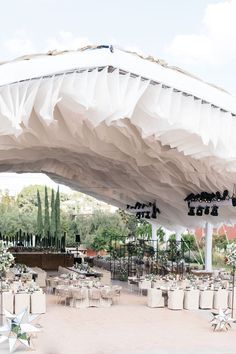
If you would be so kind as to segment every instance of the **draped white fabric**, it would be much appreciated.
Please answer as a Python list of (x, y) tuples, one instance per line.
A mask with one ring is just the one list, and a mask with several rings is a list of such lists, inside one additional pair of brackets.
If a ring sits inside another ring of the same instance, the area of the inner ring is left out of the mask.
[[(207, 219), (214, 223), (227, 222), (236, 222), (236, 209), (231, 206), (222, 207), (217, 218), (212, 216), (196, 217), (187, 216), (187, 208), (184, 199), (189, 192), (214, 191), (227, 189), (232, 193), (236, 175), (236, 140), (233, 135), (236, 130), (236, 117), (222, 110), (191, 95), (184, 94), (178, 90), (159, 84), (154, 84), (147, 79), (120, 71), (118, 67), (111, 71), (107, 65), (102, 69), (73, 70), (69, 73), (47, 77), (32, 78), (23, 82), (9, 83), (0, 87), (0, 171), (31, 172), (44, 172), (58, 182), (63, 183), (115, 205), (122, 207), (140, 201), (146, 202), (155, 201), (161, 212), (158, 222), (168, 227), (195, 226), (203, 225)], [(232, 97), (222, 92), (230, 103), (229, 108), (235, 107)], [(11, 63), (12, 70), (18, 73), (19, 62)], [(51, 67), (53, 58), (43, 58), (43, 66), (47, 66), (47, 59)], [(146, 63), (143, 59), (144, 65), (158, 66), (158, 64)], [(188, 78), (194, 87), (196, 80)], [(38, 60), (39, 73), (43, 72)], [(63, 60), (67, 61), (67, 55), (63, 54)], [(25, 79), (30, 75), (25, 72)], [(182, 73), (183, 81), (187, 78)], [(202, 83), (204, 90), (207, 84)], [(209, 91), (214, 90), (209, 85)], [(2, 73), (4, 64), (0, 69)]]

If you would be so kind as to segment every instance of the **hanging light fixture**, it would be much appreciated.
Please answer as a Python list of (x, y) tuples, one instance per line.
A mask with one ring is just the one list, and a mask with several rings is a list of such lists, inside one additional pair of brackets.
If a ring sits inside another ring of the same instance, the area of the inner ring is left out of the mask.
[(233, 190), (233, 194), (231, 199), (232, 201), (232, 206), (236, 207), (236, 198), (235, 189), (236, 189), (234, 184)]
[(209, 215), (210, 211), (210, 206), (206, 206), (204, 212), (205, 215)]
[(211, 213), (212, 216), (218, 216), (218, 209), (219, 207), (215, 205), (213, 205)]
[(196, 215), (198, 216), (202, 216), (203, 214), (204, 207), (200, 206), (197, 208)]
[(229, 196), (229, 191), (228, 190), (224, 190), (222, 198), (222, 200), (229, 200), (230, 199)]
[(191, 216), (195, 216), (195, 207), (190, 207), (189, 210), (188, 215)]

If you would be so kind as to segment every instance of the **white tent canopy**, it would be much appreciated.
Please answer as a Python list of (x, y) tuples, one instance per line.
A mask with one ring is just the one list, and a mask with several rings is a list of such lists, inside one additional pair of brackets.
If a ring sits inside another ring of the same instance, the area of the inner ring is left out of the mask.
[(204, 225), (207, 220), (213, 223), (232, 223), (236, 221), (236, 209), (229, 205), (221, 208), (218, 217), (207, 215), (200, 217), (187, 216), (188, 209), (184, 199), (190, 192), (197, 193), (202, 191), (213, 192), (227, 190), (232, 194), (236, 178), (236, 141), (234, 134), (236, 130), (236, 101), (230, 94), (178, 70), (118, 49), (99, 48), (72, 52), (66, 52), (55, 55), (39, 55), (23, 58), (0, 65), (0, 171), (25, 172), (44, 172), (56, 181), (115, 205), (124, 208), (137, 202), (155, 202), (160, 210), (159, 223), (170, 228), (192, 227)]

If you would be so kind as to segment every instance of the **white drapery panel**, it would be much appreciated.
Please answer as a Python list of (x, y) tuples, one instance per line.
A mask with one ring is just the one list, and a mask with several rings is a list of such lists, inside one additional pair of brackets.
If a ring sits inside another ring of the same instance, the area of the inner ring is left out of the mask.
[(236, 222), (236, 208), (228, 207), (221, 208), (218, 219), (210, 216), (192, 218), (188, 216), (184, 199), (189, 192), (214, 191), (228, 189), (232, 193), (236, 175), (236, 140), (233, 135), (236, 130), (236, 118), (229, 113), (175, 89), (159, 84), (154, 84), (147, 79), (107, 67), (100, 69), (77, 71), (7, 85), (0, 87), (0, 171), (26, 172), (30, 171), (45, 172), (54, 179), (103, 200), (121, 207), (140, 201), (156, 201), (161, 211), (159, 222), (168, 227), (203, 225), (207, 217), (212, 222)]

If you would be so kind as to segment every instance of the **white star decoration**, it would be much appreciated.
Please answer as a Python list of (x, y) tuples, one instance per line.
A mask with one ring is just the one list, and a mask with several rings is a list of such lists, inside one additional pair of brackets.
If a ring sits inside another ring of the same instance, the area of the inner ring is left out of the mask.
[(0, 333), (5, 333), (0, 335), (0, 344), (8, 340), (9, 344), (10, 354), (22, 343), (25, 347), (33, 349), (32, 344), (31, 338), (32, 334), (40, 331), (40, 329), (32, 324), (30, 324), (40, 316), (38, 315), (29, 315), (27, 309), (24, 309), (20, 314), (16, 315), (4, 310), (6, 320), (7, 320), (6, 324), (0, 328)]
[(230, 322), (235, 322), (233, 318), (230, 315), (230, 313), (228, 309), (224, 310), (220, 309), (219, 310), (218, 314), (214, 313), (212, 313), (213, 317), (212, 321), (211, 319), (211, 324), (214, 329), (214, 331), (227, 331), (231, 326)]

